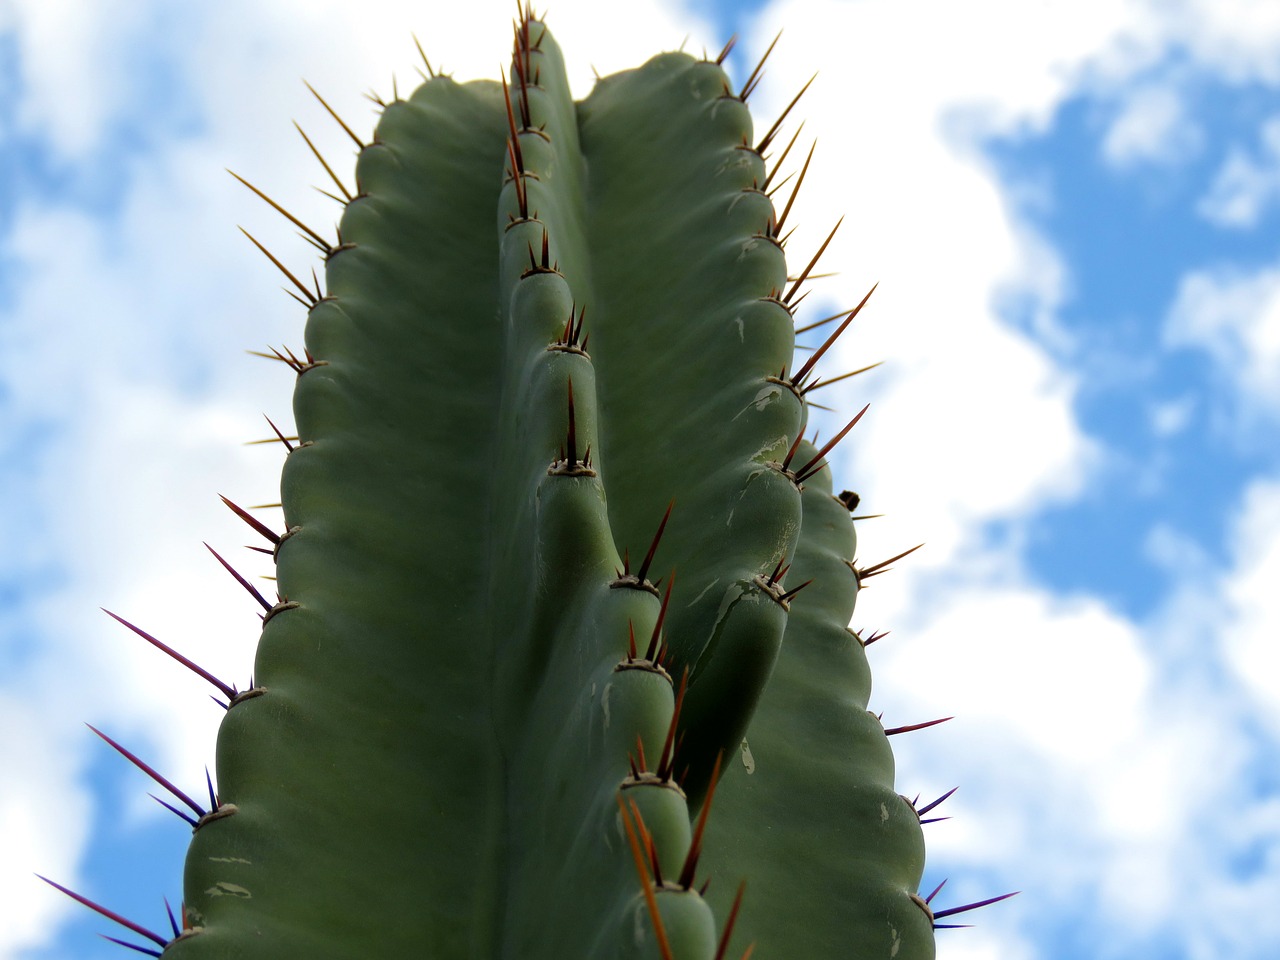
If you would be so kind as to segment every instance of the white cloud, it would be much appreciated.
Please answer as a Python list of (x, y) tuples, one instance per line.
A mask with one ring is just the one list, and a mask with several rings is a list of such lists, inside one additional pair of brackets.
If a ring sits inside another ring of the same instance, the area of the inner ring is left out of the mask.
[(1104, 158), (1114, 166), (1125, 168), (1141, 163), (1171, 163), (1185, 158), (1199, 146), (1201, 134), (1197, 125), (1187, 117), (1179, 92), (1169, 85), (1162, 86), (1148, 85), (1126, 91), (1118, 114), (1114, 117), (1103, 138), (1102, 151)]
[(1280, 82), (1280, 65), (1274, 53), (1280, 44), (1280, 8), (1267, 0), (1176, 0), (1172, 4), (1151, 0), (1145, 5), (1163, 21), (1163, 34), (1169, 41), (1185, 48), (1192, 57), (1227, 80), (1235, 83), (1257, 80), (1273, 85)]
[(1151, 430), (1157, 437), (1169, 437), (1182, 433), (1188, 426), (1196, 410), (1196, 399), (1192, 397), (1180, 397), (1180, 398), (1152, 403), (1147, 407)]
[(6, 910), (0, 956), (45, 942), (52, 927), (76, 906), (48, 890), (31, 873), (35, 869), (57, 881), (73, 876), (77, 859), (89, 833), (92, 802), (78, 782), (83, 773), (80, 764), (81, 753), (71, 742), (67, 731), (50, 723), (50, 712), (70, 706), (56, 688), (42, 690), (49, 698), (39, 702), (0, 691), (0, 776), (0, 845), (5, 853), (0, 865), (0, 897), (13, 908)]
[(1257, 716), (1269, 725), (1271, 734), (1280, 742), (1280, 598), (1275, 585), (1280, 582), (1280, 481), (1256, 483), (1249, 488), (1233, 528), (1232, 541), (1235, 567), (1222, 578), (1219, 589), (1225, 599), (1226, 616), (1219, 632), (1226, 659), (1238, 682), (1252, 697)]
[(1245, 228), (1254, 226), (1267, 209), (1280, 199), (1280, 115), (1268, 119), (1260, 128), (1258, 157), (1253, 156), (1237, 145), (1229, 151), (1206, 194), (1197, 205), (1198, 213), (1219, 226)]
[(1228, 390), (1235, 392), (1247, 408), (1275, 414), (1280, 411), (1280, 266), (1270, 266), (1249, 274), (1227, 266), (1194, 271), (1183, 277), (1165, 321), (1163, 338), (1166, 345), (1201, 349), (1214, 361)]
[[(1154, 538), (1153, 550), (1177, 576), (1177, 588), (1152, 616), (1136, 623), (1087, 598), (1057, 598), (1025, 581), (1010, 556), (997, 583), (988, 572), (920, 571), (908, 566), (891, 576), (910, 582), (907, 595), (930, 600), (889, 610), (895, 633), (869, 650), (879, 684), (873, 706), (895, 724), (955, 713), (955, 721), (896, 741), (900, 790), (934, 796), (958, 782), (962, 788), (941, 811), (956, 818), (930, 827), (930, 871), (984, 876), (988, 885), (959, 900), (1022, 888), (1034, 906), (1018, 902), (984, 912), (979, 923), (1012, 944), (1036, 943), (1036, 932), (1053, 928), (1036, 914), (1074, 912), (1087, 915), (1092, 957), (1124, 957), (1150, 950), (1151, 942), (1170, 937), (1198, 960), (1230, 948), (1239, 957), (1270, 958), (1280, 937), (1280, 921), (1256, 914), (1256, 896), (1280, 882), (1280, 803), (1251, 784), (1269, 776), (1280, 737), (1275, 637), (1280, 636), (1280, 605), (1271, 586), (1280, 572), (1280, 480), (1255, 483), (1235, 510), (1231, 551), (1225, 567), (1172, 532)], [(874, 591), (859, 600), (883, 615), (883, 596)], [(1028, 956), (1056, 956), (1053, 944), (1039, 942)]]

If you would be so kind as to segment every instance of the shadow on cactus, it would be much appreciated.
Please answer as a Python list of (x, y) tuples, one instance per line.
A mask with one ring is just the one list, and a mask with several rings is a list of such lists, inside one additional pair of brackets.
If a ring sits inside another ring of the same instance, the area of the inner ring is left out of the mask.
[(783, 256), (785, 220), (770, 200), (793, 140), (770, 161), (782, 119), (757, 139), (746, 104), (761, 68), (735, 93), (720, 63), (673, 52), (599, 82), (583, 102), (571, 100), (559, 48), (530, 12), (517, 27), (509, 81), (460, 83), (433, 72), (408, 100), (385, 102), (373, 139), (359, 144), (354, 191), (325, 164), (344, 209), (337, 240), (328, 241), (267, 199), (322, 251), (326, 282), (310, 287), (270, 255), (308, 311), (303, 352), (270, 351), (296, 373), (294, 438), (271, 426), (287, 453), (281, 483), (284, 527), (278, 532), (229, 501), (276, 560), (278, 597), (273, 603), (219, 557), (264, 610), (253, 681), (242, 691), (207, 673), (138, 627), (120, 622), (209, 681), (226, 708), (206, 807), (107, 737), (170, 794), (163, 804), (192, 825), (183, 907), (162, 936), (66, 890), (146, 941), (121, 944), (164, 958), (707, 958), (932, 958), (937, 921), (977, 904), (935, 911), (918, 889), (924, 864), (921, 807), (896, 793), (889, 736), (929, 724), (886, 729), (867, 708), (870, 680), (864, 641), (848, 627), (860, 581), (884, 568), (855, 566), (854, 493), (833, 494), (826, 458), (866, 409), (820, 450), (803, 438), (817, 363), (867, 301), (861, 301), (803, 366), (795, 364), (794, 309), (822, 251), (791, 278)]

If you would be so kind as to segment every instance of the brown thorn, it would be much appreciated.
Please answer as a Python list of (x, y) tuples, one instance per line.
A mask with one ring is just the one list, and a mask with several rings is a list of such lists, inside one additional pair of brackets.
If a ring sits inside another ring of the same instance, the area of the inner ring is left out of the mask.
[(787, 304), (783, 304), (793, 318), (796, 311), (802, 302), (808, 297), (812, 290), (807, 290), (797, 298), (794, 303)]
[(793, 458), (798, 450), (800, 444), (803, 439), (802, 431), (793, 442), (781, 464), (783, 470), (787, 470)]
[(314, 155), (338, 188), (345, 198), (345, 202), (332, 194), (325, 194), (340, 202), (350, 203), (354, 198), (326, 161), (313, 143), (295, 120), (294, 125)]
[(568, 377), (568, 425), (566, 461), (570, 469), (577, 462), (576, 439), (576, 422), (572, 382), (572, 378)]
[(654, 663), (660, 643), (662, 628), (668, 608), (675, 577), (674, 570), (669, 576), (667, 586), (646, 652), (645, 659)]
[[(772, 170), (767, 173), (765, 180), (760, 189), (765, 192), (769, 192), (769, 185), (785, 160), (791, 149), (797, 141), (801, 131), (803, 130), (804, 122), (802, 121), (797, 128), (791, 139), (774, 164)], [(777, 185), (780, 186), (790, 177), (790, 174)]]
[[(654, 890), (645, 867), (636, 830), (632, 825), (626, 806), (621, 795), (615, 797), (632, 852), (636, 870), (642, 882), (643, 891), (651, 921), (654, 926), (655, 934), (662, 960), (674, 960), (671, 949), (656, 901)], [(638, 807), (632, 800), (631, 807), (637, 824), (643, 823)]]
[(672, 509), (674, 505), (674, 498), (669, 503), (665, 513), (646, 555), (636, 575), (642, 583), (645, 579), (666, 526)]
[(519, 168), (520, 161), (515, 151), (515, 141), (508, 138), (508, 155), (512, 162), (513, 170), (512, 179), (516, 195), (518, 209), (521, 219), (529, 220), (526, 185), (523, 175)]
[(722, 749), (718, 754), (714, 765), (707, 795), (703, 803), (690, 845), (678, 882), (681, 887), (687, 890), (692, 888), (698, 860), (700, 856), (706, 823), (718, 782), (723, 753)]
[(915, 808), (918, 815), (923, 815), (931, 811), (950, 797), (958, 790), (958, 786), (948, 791), (938, 798), (930, 803), (922, 807)]
[(893, 557), (867, 568), (854, 568), (859, 581), (886, 571), (888, 565), (908, 555), (921, 548), (925, 543), (921, 543)]
[(522, 117), (522, 130), (527, 131), (533, 129), (533, 123), (529, 95), (529, 84), (522, 70), (521, 77), (520, 97)]
[[(781, 216), (775, 222), (772, 227), (775, 237), (785, 224), (788, 215), (804, 181), (805, 176), (809, 167), (816, 145), (816, 140), (811, 147), (796, 183)], [(778, 243), (785, 244), (787, 238), (781, 238)]]
[(269, 348), (272, 353), (266, 353), (250, 350), (245, 352), (251, 355), (271, 360), (276, 360), (284, 363), (292, 368), (297, 372), (299, 371), (296, 361), (292, 361), (286, 357), (274, 348)]
[(117, 742), (90, 724), (85, 723), (88, 728), (115, 749), (128, 760), (189, 807), (200, 817), (206, 816), (206, 812), (203, 808), (159, 773)]
[(637, 753), (641, 771), (648, 771), (647, 760), (645, 754), (643, 742), (641, 735), (638, 732), (636, 737), (637, 745)]
[(322, 195), (335, 201), (336, 202), (345, 206), (350, 200), (345, 200), (330, 192), (319, 187), (313, 187), (313, 188)]
[(713, 960), (724, 960), (727, 955), (727, 949), (736, 921), (745, 889), (745, 881), (741, 881), (735, 897)]
[(144, 927), (126, 919), (120, 915), (69, 889), (39, 874), (34, 874), (40, 879), (83, 905), (139, 935), (154, 942), (163, 948), (168, 946), (168, 941)]
[(509, 137), (515, 164), (513, 175), (518, 177), (523, 175), (525, 170), (523, 157), (518, 138), (509, 88), (504, 71), (500, 75), (502, 82), (505, 106), (508, 120)]
[(233, 171), (227, 168), (227, 172), (231, 175), (302, 231), (327, 255), (332, 252), (332, 246), (321, 236), (288, 211), (258, 188)]
[(673, 711), (656, 772), (659, 777), (665, 781), (671, 781), (675, 757), (675, 737), (687, 687), (688, 677), (688, 667), (686, 666), (683, 672), (674, 703)]
[(154, 637), (123, 618), (104, 608), (100, 608), (105, 613), (166, 654), (212, 684), (228, 697), (233, 699), (239, 694), (237, 690)]
[[(280, 442), (284, 444), (289, 453), (295, 450), (290, 441), (269, 418), (264, 413), (264, 418), (268, 423), (276, 434)], [(299, 439), (297, 436), (292, 439)]]
[(742, 91), (739, 95), (739, 99), (745, 101), (754, 87), (754, 83), (757, 82), (765, 63), (774, 49), (781, 36), (782, 30), (779, 30), (743, 85)]
[(263, 537), (274, 544), (279, 544), (281, 537), (273, 531), (226, 497), (219, 494), (220, 498), (226, 506)]
[(315, 90), (305, 79), (304, 83), (313, 95), (360, 149), (362, 150), (367, 146), (339, 116), (334, 110)]
[(884, 731), (886, 737), (909, 732), (926, 728), (945, 722), (954, 717), (945, 717), (929, 721), (908, 725), (892, 728), (886, 728)]
[(767, 148), (788, 115), (816, 78), (816, 72), (806, 83), (782, 112), (773, 125), (757, 145), (754, 150), (761, 155)]
[[(766, 195), (771, 199), (781, 187), (785, 185), (791, 178), (792, 174), (789, 174), (781, 180), (771, 189), (765, 191)], [(773, 234), (769, 232), (768, 236), (773, 236)], [(767, 183), (768, 178), (766, 178)]]
[(849, 311), (841, 310), (835, 313), (801, 327), (796, 328), (795, 333), (799, 335), (825, 325), (841, 317), (846, 316)]
[(801, 483), (820, 470), (824, 466), (820, 462), (843, 438), (870, 408), (868, 403), (853, 417), (845, 427), (823, 446), (809, 462), (795, 472), (797, 482)]
[(809, 358), (799, 371), (792, 378), (793, 384), (800, 384), (830, 347), (841, 335), (867, 302), (878, 286), (877, 281), (863, 298), (850, 312), (837, 328)]
[[(637, 652), (633, 622), (629, 618), (628, 627), (629, 636), (628, 643), (628, 660), (633, 661), (637, 659)], [(623, 575), (619, 574), (620, 578)]]
[(319, 251), (323, 255), (328, 256), (332, 249), (327, 249), (327, 245), (323, 245), (312, 238), (301, 232), (298, 232), (298, 236), (302, 237), (307, 242)]
[(859, 636), (859, 638), (864, 648), (886, 637), (892, 631), (886, 630), (873, 632), (868, 638), (864, 639)]
[(999, 902), (1017, 895), (1021, 891), (1015, 891), (1006, 894), (971, 903), (961, 906), (939, 911), (932, 913), (935, 920), (960, 913), (969, 911)]
[(309, 308), (314, 306), (319, 298), (314, 297), (310, 290), (306, 287), (273, 255), (258, 241), (242, 227), (240, 227), (241, 232), (250, 239), (253, 244), (300, 290), (306, 299), (301, 301)]
[(411, 34), (415, 45), (431, 78), (434, 79), (436, 74), (425, 53), (421, 44), (415, 34)]
[(265, 611), (270, 612), (272, 607), (257, 589), (242, 576), (209, 545), (205, 543), (206, 547), (226, 570), (261, 604)]
[(842, 223), (844, 217), (841, 217), (828, 236), (823, 242), (802, 272), (795, 280), (790, 289), (782, 299), (784, 305), (788, 304), (801, 285), (809, 278), (812, 270), (824, 252)]
[(814, 390), (819, 389), (868, 371), (882, 365), (885, 361), (880, 361), (864, 367), (824, 380), (820, 378), (801, 389), (801, 394), (806, 394)]
[(733, 34), (715, 59), (716, 65), (722, 65), (725, 60), (733, 49), (737, 42), (737, 35)]
[[(812, 280), (835, 277), (839, 275), (839, 271), (826, 271), (828, 272), (816, 273), (810, 273), (807, 279)], [(794, 278), (788, 277), (788, 281)]]
[(785, 592), (778, 597), (779, 603), (785, 604), (790, 602), (798, 593), (813, 582), (812, 578)]
[(649, 857), (655, 884), (659, 889), (664, 886), (660, 863), (652, 833), (648, 829), (644, 822), (640, 821), (637, 825), (639, 829), (642, 843)]

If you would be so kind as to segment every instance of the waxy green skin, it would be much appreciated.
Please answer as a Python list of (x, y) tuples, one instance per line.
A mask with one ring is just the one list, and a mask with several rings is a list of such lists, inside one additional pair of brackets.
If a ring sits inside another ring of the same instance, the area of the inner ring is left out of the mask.
[[(314, 364), (299, 374), (294, 401), (299, 443), (288, 455), (280, 484), (287, 535), (276, 552), (280, 603), (266, 619), (255, 662), (256, 694), (233, 702), (219, 732), (216, 767), (221, 808), (195, 830), (184, 875), (188, 931), (163, 952), (171, 958), (657, 958), (661, 956), (631, 849), (617, 798), (641, 812), (666, 883), (655, 895), (673, 958), (712, 960), (738, 881), (748, 886), (730, 957), (757, 940), (756, 958), (932, 958), (931, 921), (912, 900), (924, 861), (917, 816), (892, 789), (892, 758), (880, 724), (865, 714), (868, 681), (860, 644), (845, 631), (855, 595), (852, 524), (823, 471), (800, 487), (779, 465), (806, 422), (804, 400), (777, 375), (792, 366), (794, 322), (778, 298), (787, 276), (747, 110), (717, 64), (674, 53), (601, 81), (583, 103), (571, 100), (558, 46), (536, 21), (511, 73), (527, 218), (508, 157), (508, 107), (500, 84), (435, 78), (387, 108), (357, 163), (357, 197), (348, 204), (304, 338)], [(671, 500), (675, 504), (648, 580), (676, 577), (665, 621), (666, 670), (642, 660), (661, 606), (659, 590), (618, 577), (624, 551), (634, 572)], [(710, 901), (676, 885), (718, 755), (726, 761), (694, 886), (712, 876)], [(687, 670), (676, 765), (685, 786), (631, 778), (629, 764), (655, 769)], [(787, 606), (761, 578), (795, 559), (787, 584), (816, 579)], [(567, 320), (585, 307), (586, 345), (562, 342)], [(741, 761), (744, 733), (758, 764), (749, 776)]]

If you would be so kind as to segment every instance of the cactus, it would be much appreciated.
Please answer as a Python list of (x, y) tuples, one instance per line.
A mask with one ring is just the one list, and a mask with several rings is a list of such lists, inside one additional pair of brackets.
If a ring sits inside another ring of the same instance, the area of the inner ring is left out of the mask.
[(193, 825), (181, 915), (164, 937), (73, 894), (156, 946), (125, 945), (170, 959), (391, 957), (726, 958), (752, 948), (763, 958), (932, 958), (937, 918), (918, 890), (925, 854), (919, 809), (895, 791), (888, 730), (867, 709), (869, 676), (861, 638), (847, 627), (861, 579), (880, 570), (854, 565), (853, 494), (834, 496), (825, 457), (859, 417), (820, 449), (803, 439), (816, 362), (867, 301), (858, 304), (806, 364), (794, 367), (794, 309), (817, 257), (791, 279), (770, 191), (778, 178), (765, 162), (780, 125), (755, 139), (746, 101), (760, 70), (735, 94), (718, 60), (671, 53), (600, 81), (584, 102), (571, 100), (559, 47), (528, 10), (517, 28), (511, 81), (459, 83), (435, 72), (408, 99), (385, 102), (373, 140), (359, 145), (354, 194), (334, 176), (344, 210), (336, 243), (299, 225), (324, 254), (325, 287), (306, 285), (272, 256), (308, 310), (304, 352), (271, 351), (296, 372), (296, 438), (276, 432), (287, 453), (281, 484), (284, 527), (279, 533), (232, 503), (276, 560), (278, 598), (273, 602), (236, 573), (264, 614), (253, 679), (244, 691), (204, 672), (137, 626), (117, 619), (209, 680), (226, 706), (206, 807), (102, 734), (174, 795), (165, 804)]

